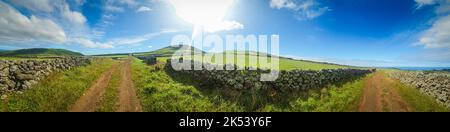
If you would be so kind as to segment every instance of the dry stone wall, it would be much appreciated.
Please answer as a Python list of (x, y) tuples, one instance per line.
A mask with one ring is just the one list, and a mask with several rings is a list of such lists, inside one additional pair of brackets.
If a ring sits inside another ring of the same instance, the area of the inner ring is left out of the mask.
[[(264, 70), (260, 69), (254, 70), (207, 70), (204, 68), (201, 70), (185, 70), (177, 71), (173, 69), (170, 62), (168, 62), (165, 69), (168, 69), (170, 73), (177, 74), (182, 74), (187, 75), (206, 84), (210, 86), (214, 86), (218, 88), (227, 88), (237, 90), (262, 89), (273, 89), (285, 91), (298, 90), (308, 90), (316, 88), (323, 88), (330, 85), (344, 84), (345, 83), (362, 77), (368, 74), (373, 72), (374, 70), (346, 69), (335, 69), (316, 71), (305, 71), (301, 70), (285, 71), (280, 71), (279, 78), (275, 81), (264, 82), (260, 81), (261, 74), (265, 73), (269, 73), (269, 70)], [(205, 68), (213, 66), (217, 67), (217, 65), (203, 64)], [(192, 65), (195, 63), (200, 63), (195, 61)]]
[(3, 92), (17, 91), (31, 88), (32, 85), (37, 84), (40, 80), (44, 78), (54, 71), (59, 71), (66, 70), (70, 69), (74, 67), (86, 65), (90, 63), (90, 59), (82, 57), (67, 57), (63, 58), (44, 60), (0, 60), (0, 94), (5, 93)]
[(440, 103), (448, 107), (450, 107), (450, 73), (440, 72), (419, 72), (407, 71), (403, 71), (401, 72), (396, 72), (390, 73), (390, 77), (400, 80), (401, 82), (412, 86), (416, 88), (423, 93), (433, 97)]

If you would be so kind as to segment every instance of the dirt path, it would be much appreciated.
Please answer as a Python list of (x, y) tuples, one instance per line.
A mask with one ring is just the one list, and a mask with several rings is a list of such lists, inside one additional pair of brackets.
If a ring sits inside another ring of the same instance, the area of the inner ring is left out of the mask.
[(116, 70), (117, 72), (118, 67), (117, 65), (113, 65), (109, 70), (102, 74), (98, 80), (83, 94), (83, 96), (78, 99), (78, 101), (73, 104), (69, 110), (69, 112), (93, 112), (96, 110), (98, 102), (101, 100), (101, 97), (106, 90), (112, 75)]
[(116, 72), (120, 72), (121, 77), (119, 89), (119, 93), (118, 102), (116, 102), (118, 107), (117, 111), (122, 112), (141, 112), (142, 108), (139, 100), (137, 96), (133, 81), (131, 79), (131, 64), (132, 60), (130, 59), (125, 61), (124, 61), (119, 64), (113, 66), (109, 70), (102, 74), (98, 80), (83, 94), (83, 96), (78, 99), (78, 101), (73, 104), (69, 110), (69, 112), (92, 112), (96, 111), (104, 93), (105, 93), (112, 76)]
[(410, 107), (406, 104), (398, 94), (395, 89), (393, 80), (389, 78), (382, 72), (377, 72), (374, 76), (370, 77), (365, 80), (364, 85), (363, 95), (359, 109), (360, 112), (381, 112), (385, 111), (390, 112), (404, 112), (411, 111)]
[(142, 112), (142, 107), (138, 98), (136, 94), (136, 92), (133, 81), (131, 79), (131, 61), (133, 60), (128, 60), (121, 64), (121, 81), (119, 89), (119, 99), (118, 106), (119, 104), (118, 112)]

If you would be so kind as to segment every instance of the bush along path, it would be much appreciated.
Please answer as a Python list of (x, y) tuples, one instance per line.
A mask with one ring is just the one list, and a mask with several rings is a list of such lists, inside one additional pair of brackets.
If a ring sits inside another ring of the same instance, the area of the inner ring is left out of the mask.
[(364, 81), (364, 85), (363, 94), (360, 105), (359, 110), (361, 112), (408, 112), (413, 110), (410, 107), (402, 98), (397, 92), (395, 88), (395, 81), (390, 78), (386, 77), (385, 72), (378, 72), (373, 76), (368, 77)]
[(101, 76), (83, 95), (83, 96), (79, 98), (77, 102), (73, 104), (69, 110), (71, 112), (93, 112), (98, 110), (101, 103), (106, 100), (102, 100), (104, 95), (107, 90), (109, 83), (116, 83), (110, 81), (114, 73), (115, 74), (120, 73), (120, 84), (118, 90), (118, 99), (116, 103), (117, 108), (114, 107), (115, 111), (124, 112), (141, 112), (142, 108), (139, 99), (136, 94), (133, 82), (131, 80), (131, 59), (127, 59), (119, 64), (115, 65)]

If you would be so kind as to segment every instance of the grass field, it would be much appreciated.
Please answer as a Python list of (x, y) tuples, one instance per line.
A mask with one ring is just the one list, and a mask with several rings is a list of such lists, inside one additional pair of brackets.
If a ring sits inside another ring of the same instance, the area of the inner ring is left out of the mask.
[(176, 53), (175, 52), (179, 51), (180, 52), (192, 52), (190, 53), (195, 54), (204, 53), (204, 52), (197, 48), (191, 47), (187, 50), (181, 49), (181, 47), (179, 46), (174, 46), (176, 47), (170, 46), (156, 50), (148, 52), (136, 53), (133, 55), (138, 56), (144, 56), (155, 55), (165, 57), (169, 57)]
[(67, 111), (69, 106), (75, 102), (85, 91), (91, 84), (94, 81), (105, 71), (117, 62), (110, 59), (94, 59), (90, 65), (83, 67), (76, 68), (72, 70), (57, 73), (53, 73), (43, 81), (38, 84), (32, 89), (24, 91), (22, 94), (12, 93), (8, 95), (8, 99), (3, 101), (0, 110), (4, 111), (39, 112)]
[[(321, 63), (308, 61), (299, 60), (284, 58), (280, 58), (278, 59), (279, 63), (279, 70), (313, 70), (332, 69), (341, 69), (356, 68), (360, 68), (358, 67), (353, 67), (340, 65), (330, 64)], [(248, 61), (250, 57), (249, 56), (245, 56), (246, 60), (246, 63), (242, 64), (238, 64), (235, 62), (239, 67), (246, 67), (250, 66), (248, 62), (250, 61)], [(203, 57), (200, 55), (196, 55), (192, 58), (195, 58), (195, 60), (203, 60)], [(158, 57), (159, 62), (160, 61), (165, 61), (171, 57)], [(268, 66), (262, 65), (260, 65), (259, 60), (257, 63), (258, 67), (263, 68), (268, 68)], [(216, 63), (214, 57), (211, 62), (213, 63), (211, 64), (219, 64), (217, 63)], [(226, 59), (223, 59), (224, 62), (221, 64), (226, 64)], [(272, 59), (267, 59), (270, 60)]]
[[(269, 54), (254, 52), (232, 51), (227, 51), (220, 53), (206, 53), (198, 49), (194, 48), (191, 52), (193, 53), (191, 57), (186, 59), (190, 59), (194, 58), (196, 60), (203, 60), (204, 56), (213, 56), (209, 62), (217, 64), (216, 61), (216, 56), (222, 54), (224, 58), (222, 60), (224, 62), (220, 64), (226, 64), (225, 54), (228, 53), (235, 55), (235, 61), (234, 63), (241, 67), (246, 67), (250, 66), (249, 61), (249, 57), (267, 57)], [(359, 68), (357, 67), (353, 67), (334, 64), (315, 62), (311, 61), (297, 60), (283, 57), (279, 57), (279, 70), (293, 70), (297, 69), (306, 70), (311, 70), (334, 69)], [(170, 47), (170, 46), (161, 49), (149, 52), (132, 54), (135, 56), (147, 56), (154, 55), (159, 56), (158, 59), (160, 61), (165, 61), (173, 56), (176, 51), (180, 49), (179, 47)], [(246, 63), (239, 64), (238, 65), (236, 61), (239, 54), (245, 58)], [(260, 65), (259, 61), (257, 61), (257, 66), (263, 68), (267, 68), (267, 65)], [(180, 52), (184, 52), (185, 53), (190, 51), (185, 51), (181, 50)], [(270, 57), (267, 59), (270, 61)], [(204, 53), (202, 54), (199, 53)]]

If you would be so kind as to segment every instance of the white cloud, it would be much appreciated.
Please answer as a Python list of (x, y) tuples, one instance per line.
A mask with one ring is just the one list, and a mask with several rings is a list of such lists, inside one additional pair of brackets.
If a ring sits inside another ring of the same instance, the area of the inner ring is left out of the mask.
[[(84, 15), (80, 12), (71, 10), (69, 4), (65, 1), (60, 1), (40, 0), (10, 0), (15, 6), (19, 7), (23, 7), (29, 10), (34, 15), (41, 16), (52, 19), (53, 20), (59, 21), (61, 18), (71, 23), (72, 24), (79, 25), (83, 25), (87, 21)], [(77, 0), (75, 1), (70, 1), (77, 6), (81, 6), (83, 3), (84, 5), (85, 0)]]
[(144, 6), (142, 6), (135, 11), (138, 13), (143, 12), (147, 12), (152, 11), (152, 9), (148, 7)]
[(281, 9), (285, 8), (294, 12), (295, 17), (300, 20), (310, 20), (320, 16), (327, 12), (331, 10), (329, 7), (324, 6), (320, 6), (320, 4), (314, 0), (271, 0), (270, 3), (270, 7), (273, 8), (277, 9)]
[(76, 0), (74, 1), (77, 6), (80, 6), (85, 4), (86, 2), (86, 0)]
[(137, 36), (121, 38), (111, 39), (113, 40), (106, 43), (108, 43), (115, 46), (129, 45), (134, 44), (140, 44), (153, 38), (164, 34), (179, 32), (176, 30), (166, 29), (158, 32), (150, 33), (139, 36)]
[(127, 7), (132, 9), (135, 10), (139, 10), (135, 8), (137, 8), (141, 6), (138, 6), (142, 4), (138, 1), (134, 0), (106, 0), (103, 7), (104, 10), (110, 12), (124, 12)]
[(112, 21), (117, 17), (113, 15), (110, 13), (106, 13), (108, 14), (103, 14), (100, 19), (99, 21), (92, 30), (91, 32), (94, 37), (99, 38), (103, 37), (104, 36), (106, 32), (104, 30), (108, 28), (110, 26), (114, 25)]
[(291, 0), (271, 0), (270, 3), (270, 7), (273, 8), (281, 9), (283, 8), (294, 9), (298, 6)]
[(433, 6), (435, 9), (436, 16), (432, 22), (433, 24), (427, 29), (423, 32), (419, 38), (419, 42), (413, 45), (421, 45), (428, 49), (425, 52), (414, 58), (419, 58), (425, 60), (429, 60), (437, 62), (446, 63), (450, 62), (450, 56), (449, 58), (450, 50), (450, 0), (415, 0), (417, 3), (417, 9), (426, 6)]
[(118, 2), (121, 4), (127, 5), (131, 7), (133, 7), (139, 5), (139, 3), (135, 0), (119, 0)]
[(141, 44), (151, 39), (164, 34), (179, 32), (176, 30), (161, 30), (161, 31), (153, 33), (150, 33), (139, 36), (126, 37), (122, 38), (115, 38), (110, 40), (112, 41), (102, 42), (96, 42), (88, 38), (82, 37), (75, 37), (71, 38), (70, 42), (73, 43), (81, 44), (83, 46), (89, 48), (102, 48), (104, 49), (109, 48), (113, 48), (117, 46), (132, 45), (137, 44)]
[[(142, 44), (142, 43), (151, 39), (158, 36), (169, 33), (174, 33), (179, 31), (176, 30), (161, 30), (161, 31), (153, 33), (151, 33), (139, 36), (128, 37), (111, 39), (111, 41), (105, 42), (96, 42), (88, 38), (84, 37), (74, 37), (69, 39), (70, 43), (73, 43), (80, 44), (85, 47), (90, 48), (100, 48), (104, 49), (113, 48), (117, 46), (131, 45), (136, 44)], [(151, 48), (151, 46), (148, 47)]]
[(86, 20), (87, 21), (85, 17), (82, 13), (75, 11), (71, 11), (69, 5), (66, 3), (63, 8), (62, 15), (65, 19), (72, 23), (77, 25), (81, 25), (85, 24)]
[(204, 31), (209, 32), (227, 31), (239, 29), (243, 29), (244, 25), (240, 23), (233, 20), (227, 20), (227, 15), (234, 2), (233, 0), (217, 0), (213, 1), (209, 0), (194, 0), (190, 1), (182, 0), (169, 0), (168, 3), (172, 5), (176, 12), (177, 16), (186, 22), (194, 25), (193, 36), (196, 36), (199, 31), (203, 28)]
[(50, 0), (10, 0), (10, 2), (17, 6), (24, 7), (32, 11), (39, 12), (45, 12), (50, 13), (48, 12), (53, 12), (54, 10), (53, 6), (50, 4)]
[(450, 0), (415, 0), (415, 1), (417, 5), (417, 9), (419, 9), (425, 6), (428, 6), (437, 5), (437, 7), (435, 11), (437, 14), (441, 14), (448, 13), (450, 12)]
[(114, 46), (112, 44), (108, 43), (104, 43), (94, 42), (91, 40), (87, 38), (79, 37), (77, 38), (71, 38), (70, 42), (80, 44), (84, 46), (84, 47), (91, 48), (103, 48), (101, 49), (113, 48)]
[[(95, 42), (88, 37), (93, 31), (88, 31), (90, 30), (88, 26), (86, 17), (80, 12), (72, 10), (69, 3), (65, 1), (32, 0), (19, 0), (11, 2), (18, 7), (24, 7), (31, 12), (31, 17), (29, 18), (23, 15), (13, 7), (0, 1), (2, 6), (0, 16), (0, 37), (0, 41), (19, 42), (28, 43), (36, 41), (40, 41), (63, 44), (78, 44), (84, 47), (91, 48), (113, 48), (112, 44)], [(70, 1), (73, 6), (80, 6), (84, 4), (86, 0), (78, 0), (74, 1)], [(37, 4), (38, 6), (33, 6), (33, 4)], [(98, 32), (94, 32), (98, 34), (101, 34)]]
[(442, 17), (435, 21), (433, 25), (430, 29), (426, 30), (424, 34), (420, 39), (421, 44), (428, 48), (450, 48), (450, 15), (449, 15)]
[(436, 10), (435, 12), (437, 17), (435, 21), (433, 21), (433, 23), (430, 28), (424, 31), (422, 36), (419, 39), (420, 44), (426, 47), (427, 48), (446, 48), (450, 49), (450, 0), (416, 0), (418, 6), (420, 7), (428, 5), (437, 5)]
[(124, 8), (114, 5), (110, 4), (106, 4), (103, 8), (105, 10), (111, 12), (124, 12)]
[(417, 8), (420, 8), (427, 5), (432, 5), (436, 3), (436, 0), (415, 0), (415, 1), (417, 4)]
[(235, 21), (221, 21), (223, 22), (214, 23), (216, 24), (205, 25), (204, 29), (206, 30), (204, 31), (210, 32), (227, 31), (241, 29), (245, 28), (244, 27), (244, 25)]
[(29, 18), (23, 15), (15, 9), (5, 3), (0, 1), (0, 41), (21, 41), (25, 42), (34, 41), (45, 41), (55, 43), (64, 43), (66, 40), (66, 35), (64, 31), (60, 26), (49, 19), (42, 19), (37, 17), (33, 15)]
[(450, 13), (450, 0), (443, 0), (436, 2), (440, 4), (439, 5), (437, 9), (436, 8), (436, 13), (439, 14), (444, 14), (448, 13), (446, 14)]

